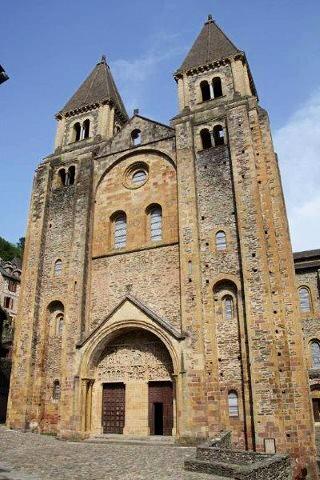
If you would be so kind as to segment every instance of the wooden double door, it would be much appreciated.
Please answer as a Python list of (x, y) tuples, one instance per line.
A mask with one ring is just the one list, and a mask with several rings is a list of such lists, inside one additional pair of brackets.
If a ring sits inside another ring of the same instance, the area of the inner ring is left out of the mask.
[[(172, 435), (173, 423), (173, 387), (172, 382), (149, 382), (148, 387), (148, 407), (149, 427), (151, 435), (161, 435), (168, 436)], [(125, 385), (122, 383), (103, 384), (102, 419), (103, 429), (103, 433), (110, 434), (122, 434), (125, 424)]]
[(109, 384), (103, 384), (103, 400), (102, 405), (103, 433), (116, 434), (122, 434), (124, 429), (125, 421), (125, 385), (122, 383), (113, 383)]
[(172, 382), (149, 382), (149, 426), (151, 435), (161, 435), (168, 436), (172, 435), (173, 423), (173, 387)]

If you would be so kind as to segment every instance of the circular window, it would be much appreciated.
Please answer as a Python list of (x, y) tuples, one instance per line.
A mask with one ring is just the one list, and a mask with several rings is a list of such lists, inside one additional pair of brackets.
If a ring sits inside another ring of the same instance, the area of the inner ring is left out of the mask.
[(132, 176), (132, 180), (133, 184), (138, 185), (144, 183), (147, 177), (147, 173), (143, 170), (139, 170), (135, 172), (134, 172)]
[(148, 165), (142, 162), (137, 162), (137, 163), (130, 165), (127, 169), (124, 176), (124, 185), (128, 188), (132, 189), (139, 188), (147, 182), (148, 178), (148, 172), (149, 170)]

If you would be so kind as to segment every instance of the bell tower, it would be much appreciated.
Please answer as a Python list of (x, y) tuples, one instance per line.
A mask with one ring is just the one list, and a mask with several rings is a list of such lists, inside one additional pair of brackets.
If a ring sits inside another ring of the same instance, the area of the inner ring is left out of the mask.
[(295, 478), (304, 478), (306, 468), (311, 479), (317, 478), (314, 432), (295, 282), (292, 250), (277, 158), (273, 146), (267, 112), (261, 107), (245, 53), (236, 47), (209, 16), (188, 55), (175, 74), (178, 90), (180, 113), (171, 121), (176, 130), (179, 209), (182, 329), (192, 338), (190, 350), (185, 357), (185, 409), (181, 412), (186, 428), (185, 436), (214, 436), (222, 430), (231, 430), (239, 440), (239, 446), (263, 452), (289, 453), (294, 460)]
[(108, 139), (112, 138), (115, 133), (120, 130), (124, 123), (128, 120), (128, 116), (105, 56), (102, 56), (101, 60), (96, 66), (80, 87), (62, 109), (55, 115), (58, 122), (55, 144), (55, 148), (62, 147), (83, 140), (90, 138)]

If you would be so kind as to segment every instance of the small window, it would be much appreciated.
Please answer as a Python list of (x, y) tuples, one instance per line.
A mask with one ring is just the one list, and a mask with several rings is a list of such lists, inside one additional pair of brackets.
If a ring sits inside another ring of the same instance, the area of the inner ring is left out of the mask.
[(203, 150), (211, 148), (212, 146), (211, 136), (209, 130), (207, 129), (202, 129), (200, 133), (202, 144), (202, 146)]
[(162, 210), (160, 206), (155, 206), (150, 209), (150, 233), (151, 241), (158, 241), (162, 240)]
[(224, 297), (223, 301), (224, 305), (224, 316), (226, 320), (232, 320), (234, 316), (233, 300), (231, 296), (226, 296), (228, 297)]
[(17, 288), (17, 283), (13, 280), (9, 280), (8, 285), (8, 290), (11, 292), (16, 292)]
[(65, 169), (60, 169), (58, 172), (59, 177), (60, 181), (60, 186), (65, 186), (66, 182), (66, 173)]
[(60, 382), (57, 380), (55, 380), (53, 384), (53, 391), (52, 396), (54, 400), (60, 400), (61, 394), (61, 389)]
[(201, 91), (202, 95), (202, 101), (206, 101), (211, 99), (210, 88), (209, 83), (206, 81), (202, 81), (200, 84)]
[(13, 299), (10, 297), (6, 297), (8, 296), (4, 297), (4, 304), (3, 304), (5, 308), (10, 309), (14, 308), (13, 307)]
[(307, 288), (303, 287), (299, 289), (300, 309), (303, 312), (310, 312), (311, 310), (310, 292), (309, 291)]
[(75, 166), (70, 166), (67, 173), (66, 178), (65, 184), (66, 186), (73, 185), (75, 180)]
[(310, 343), (312, 366), (312, 368), (320, 368), (320, 344), (318, 341), (314, 340)]
[(117, 248), (122, 248), (126, 246), (127, 228), (127, 224), (126, 217), (125, 213), (119, 213), (114, 219), (113, 224), (114, 222), (114, 247)]
[(216, 249), (220, 251), (223, 250), (225, 250), (227, 246), (226, 237), (226, 236), (225, 232), (221, 231), (220, 231), (216, 233)]
[(216, 98), (220, 97), (223, 95), (222, 90), (222, 85), (221, 78), (219, 77), (215, 77), (212, 82), (213, 92), (213, 97)]
[(63, 331), (64, 317), (64, 315), (62, 314), (58, 314), (56, 317), (56, 323), (55, 328), (56, 334), (57, 336), (61, 336)]
[(228, 395), (228, 401), (229, 417), (238, 417), (239, 415), (238, 396), (236, 392), (235, 391), (231, 391)]
[(82, 138), (84, 139), (89, 138), (90, 134), (90, 121), (91, 120), (87, 119), (83, 122), (82, 131)]
[(81, 138), (81, 126), (79, 122), (76, 122), (73, 128), (73, 141), (79, 141)]
[(134, 129), (131, 134), (132, 144), (135, 146), (137, 146), (141, 144), (141, 131), (138, 129)]
[(147, 177), (147, 173), (143, 170), (139, 170), (135, 172), (134, 172), (132, 176), (132, 183), (136, 185), (140, 185), (140, 184), (144, 183)]
[(214, 139), (215, 145), (216, 146), (224, 145), (225, 144), (224, 131), (223, 127), (220, 125), (216, 125), (213, 130)]
[(54, 274), (56, 275), (60, 275), (62, 272), (62, 262), (59, 258), (55, 263), (54, 268)]

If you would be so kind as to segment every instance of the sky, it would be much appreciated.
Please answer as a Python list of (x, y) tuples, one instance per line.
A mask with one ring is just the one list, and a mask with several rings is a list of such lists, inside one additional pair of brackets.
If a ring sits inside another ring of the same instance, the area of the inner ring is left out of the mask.
[(176, 85), (172, 74), (179, 66), (193, 43), (209, 13), (239, 48), (246, 52), (260, 98), (260, 103), (269, 113), (275, 146), (279, 159), (293, 246), (296, 251), (320, 248), (320, 0), (121, 0), (53, 0), (0, 0), (1, 7), (0, 28), (1, 33), (0, 62), (11, 79), (0, 86), (0, 236), (15, 243), (25, 232), (34, 170), (44, 156), (52, 153), (56, 124), (54, 114), (60, 110), (99, 60), (105, 53), (129, 114), (137, 107), (142, 115), (167, 123), (178, 111)]

